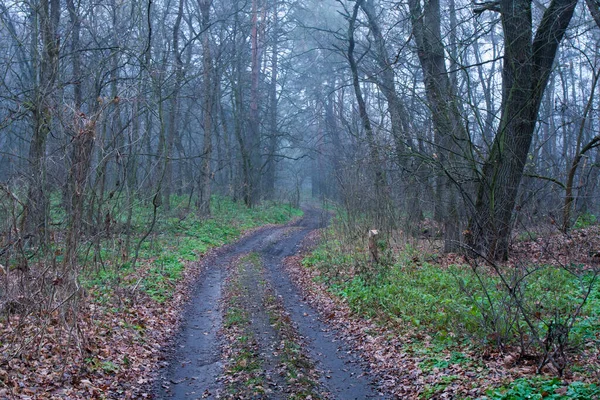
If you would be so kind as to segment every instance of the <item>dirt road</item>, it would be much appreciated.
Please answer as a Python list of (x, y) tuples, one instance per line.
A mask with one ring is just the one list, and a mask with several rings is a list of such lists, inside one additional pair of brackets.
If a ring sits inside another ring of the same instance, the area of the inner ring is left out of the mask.
[[(294, 397), (294, 386), (287, 387), (284, 379), (271, 378), (283, 374), (279, 364), (279, 351), (273, 344), (285, 335), (276, 329), (282, 329), (279, 324), (270, 323), (263, 297), (272, 292), (269, 298), (276, 298), (285, 317), (299, 339), (298, 347), (302, 353), (316, 368), (317, 382), (313, 397), (340, 399), (364, 399), (380, 397), (356, 356), (346, 344), (336, 339), (336, 332), (318, 318), (318, 313), (303, 301), (302, 297), (283, 269), (283, 259), (299, 252), (299, 244), (311, 231), (324, 225), (325, 217), (319, 210), (309, 208), (302, 219), (292, 224), (261, 229), (235, 243), (219, 249), (204, 260), (204, 270), (185, 313), (184, 321), (169, 358), (169, 364), (161, 372), (155, 388), (156, 398), (166, 399), (235, 398), (285, 398)], [(222, 304), (224, 293), (229, 290), (226, 285), (228, 275), (235, 273), (230, 271), (243, 271), (235, 277), (248, 297), (242, 297), (242, 303), (246, 303), (248, 331), (253, 335), (260, 375), (268, 378), (274, 388), (255, 393), (250, 397), (232, 392), (227, 386), (224, 367), (232, 362), (223, 355), (224, 339), (221, 334), (223, 327), (223, 314), (227, 314), (229, 303)], [(255, 254), (259, 260), (256, 268), (231, 268), (243, 255)]]

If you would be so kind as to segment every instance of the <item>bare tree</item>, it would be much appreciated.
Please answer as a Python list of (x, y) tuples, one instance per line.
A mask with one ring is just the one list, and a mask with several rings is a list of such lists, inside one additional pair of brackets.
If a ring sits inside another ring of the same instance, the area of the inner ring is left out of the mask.
[(209, 27), (210, 25), (210, 6), (211, 2), (208, 0), (200, 0), (199, 5), (201, 12), (202, 23), (203, 65), (203, 132), (204, 130), (202, 160), (199, 195), (199, 210), (202, 215), (206, 216), (210, 215), (211, 177), (211, 163), (212, 151), (213, 129), (213, 121), (214, 87), (213, 64), (211, 54), (211, 43)]
[(507, 259), (512, 216), (529, 149), (531, 144), (544, 91), (548, 82), (556, 54), (572, 17), (576, 4), (576, 0), (553, 0), (545, 11), (534, 37), (530, 0), (519, 0), (515, 1), (501, 0), (493, 5), (501, 12), (504, 35), (503, 89), (500, 124), (493, 141), (490, 153), (485, 162), (481, 173), (474, 213), (469, 226), (469, 243), (475, 251), (494, 259)]
[[(33, 134), (29, 151), (30, 173), (31, 181), (28, 195), (27, 210), (25, 216), (27, 230), (32, 233), (38, 231), (44, 232), (48, 203), (48, 194), (46, 188), (46, 180), (45, 155), (47, 138), (52, 128), (53, 117), (53, 110), (56, 105), (53, 101), (53, 96), (58, 75), (60, 40), (58, 34), (58, 28), (60, 17), (60, 0), (40, 0), (40, 3), (31, 3), (31, 19), (35, 33), (39, 25), (42, 49), (39, 64), (33, 64), (36, 71), (31, 111), (33, 119)], [(37, 34), (33, 34), (31, 44), (33, 49), (37, 48), (38, 39)]]
[(445, 251), (454, 251), (460, 248), (461, 235), (459, 210), (461, 209), (459, 189), (468, 190), (467, 184), (470, 171), (468, 136), (463, 122), (456, 88), (453, 84), (446, 67), (444, 45), (441, 34), (440, 4), (438, 0), (427, 1), (422, 9), (420, 0), (410, 0), (409, 4), (412, 29), (417, 47), (417, 52), (423, 73), (426, 93), (435, 132), (435, 150), (434, 159), (439, 171), (436, 187), (436, 218), (444, 223)]

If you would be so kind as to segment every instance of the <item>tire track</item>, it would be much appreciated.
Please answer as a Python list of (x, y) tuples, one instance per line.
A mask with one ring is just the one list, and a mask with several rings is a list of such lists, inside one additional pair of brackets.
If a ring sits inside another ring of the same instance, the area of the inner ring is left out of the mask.
[[(336, 334), (327, 324), (319, 320), (317, 312), (302, 300), (302, 296), (284, 270), (283, 259), (297, 253), (300, 242), (313, 230), (324, 226), (325, 217), (317, 209), (306, 209), (304, 218), (289, 226), (264, 228), (235, 243), (216, 251), (203, 261), (204, 270), (184, 316), (183, 323), (169, 358), (170, 362), (160, 373), (155, 392), (157, 399), (179, 399), (222, 398), (225, 394), (222, 387), (223, 365), (219, 332), (223, 324), (219, 305), (227, 272), (226, 267), (237, 257), (246, 253), (257, 252), (264, 262), (266, 280), (274, 295), (283, 305), (293, 327), (299, 334), (304, 345), (303, 351), (311, 358), (320, 373), (320, 383), (328, 393), (327, 397), (346, 400), (375, 398), (379, 396), (371, 383), (365, 370), (358, 359), (347, 345), (337, 339)], [(259, 338), (258, 342), (266, 343), (270, 338)]]

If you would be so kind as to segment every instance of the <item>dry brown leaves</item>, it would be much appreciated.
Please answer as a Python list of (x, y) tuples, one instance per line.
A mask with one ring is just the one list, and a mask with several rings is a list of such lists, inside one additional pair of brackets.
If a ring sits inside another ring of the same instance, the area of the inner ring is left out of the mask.
[(151, 383), (168, 344), (177, 328), (179, 315), (187, 296), (187, 289), (200, 271), (198, 263), (190, 263), (182, 280), (177, 284), (174, 296), (167, 303), (158, 303), (142, 292), (131, 289), (149, 266), (141, 265), (137, 272), (123, 279), (127, 283), (108, 291), (93, 287), (76, 301), (51, 313), (41, 311), (24, 316), (12, 316), (0, 326), (0, 398), (17, 399), (94, 399), (98, 398), (131, 399), (151, 397)]
[[(508, 265), (521, 266), (529, 264), (541, 264), (561, 267), (575, 265), (582, 265), (587, 269), (600, 270), (600, 224), (586, 228), (574, 230), (566, 234), (561, 232), (554, 227), (537, 233), (517, 232), (512, 242), (510, 249)], [(437, 263), (444, 267), (453, 264), (466, 264), (470, 261), (463, 255), (451, 253), (437, 257)]]
[[(317, 282), (318, 270), (304, 268), (300, 263), (304, 255), (300, 254), (286, 259), (285, 267), (302, 291), (306, 300), (319, 311), (322, 318), (340, 331), (344, 339), (357, 349), (368, 362), (373, 373), (378, 376), (380, 387), (384, 393), (401, 399), (476, 397), (484, 394), (486, 389), (520, 377), (535, 375), (535, 363), (515, 362), (516, 356), (509, 353), (502, 354), (491, 349), (484, 352), (466, 346), (453, 348), (454, 351), (459, 351), (470, 361), (466, 363), (450, 363), (453, 351), (446, 349), (435, 349), (426, 333), (414, 327), (398, 325), (394, 320), (383, 324), (376, 324), (373, 320), (354, 314), (346, 303), (340, 298), (330, 293), (325, 285)], [(315, 231), (304, 243), (304, 253), (318, 242), (320, 233)], [(448, 364), (426, 366), (431, 359), (431, 351), (436, 352), (435, 358)], [(454, 255), (447, 261), (458, 262), (462, 260), (461, 256)], [(564, 380), (569, 381), (582, 377), (570, 376)], [(418, 349), (431, 349), (427, 355)], [(418, 342), (419, 346), (412, 346), (412, 342)]]
[(571, 264), (582, 264), (589, 269), (596, 269), (600, 268), (600, 224), (586, 228), (574, 230), (566, 234), (556, 231), (550, 231), (545, 234), (538, 234), (538, 237), (531, 240), (516, 241), (511, 247), (511, 262), (517, 265), (519, 262), (544, 264), (560, 266), (567, 266)]
[[(193, 284), (204, 267), (202, 262), (187, 262), (183, 279), (176, 284), (173, 297), (163, 303), (158, 303), (139, 290), (138, 283), (151, 267), (152, 259), (139, 262), (136, 272), (121, 277), (121, 284), (108, 290), (95, 287), (87, 291), (74, 302), (51, 313), (40, 312), (19, 317), (14, 315), (8, 320), (0, 319), (0, 399), (128, 399), (151, 398), (152, 385), (160, 365), (165, 363), (165, 357), (179, 326), (183, 308), (190, 294)], [(246, 230), (243, 237), (270, 226), (264, 226)], [(201, 256), (202, 260), (218, 249), (212, 249)]]

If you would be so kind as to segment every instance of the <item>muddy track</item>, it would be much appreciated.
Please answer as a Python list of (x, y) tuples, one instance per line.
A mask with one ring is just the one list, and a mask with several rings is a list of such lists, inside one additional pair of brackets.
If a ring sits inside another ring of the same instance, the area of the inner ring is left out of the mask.
[[(219, 331), (223, 324), (220, 306), (224, 282), (227, 275), (227, 266), (241, 255), (253, 252), (260, 254), (266, 270), (265, 277), (276, 296), (280, 299), (294, 326), (305, 345), (306, 353), (319, 371), (321, 387), (334, 399), (365, 399), (378, 397), (377, 392), (369, 381), (366, 372), (348, 347), (336, 338), (336, 333), (325, 323), (319, 320), (317, 312), (308, 305), (285, 272), (282, 265), (284, 258), (296, 254), (299, 244), (311, 231), (324, 225), (325, 217), (320, 211), (306, 208), (304, 218), (290, 225), (262, 229), (232, 244), (215, 251), (203, 261), (204, 267), (183, 318), (183, 322), (171, 352), (168, 357), (169, 364), (161, 370), (155, 388), (156, 399), (181, 399), (220, 398), (225, 395), (221, 382), (223, 374), (223, 364)], [(268, 341), (273, 332), (264, 332), (265, 337), (258, 336), (257, 341)]]

